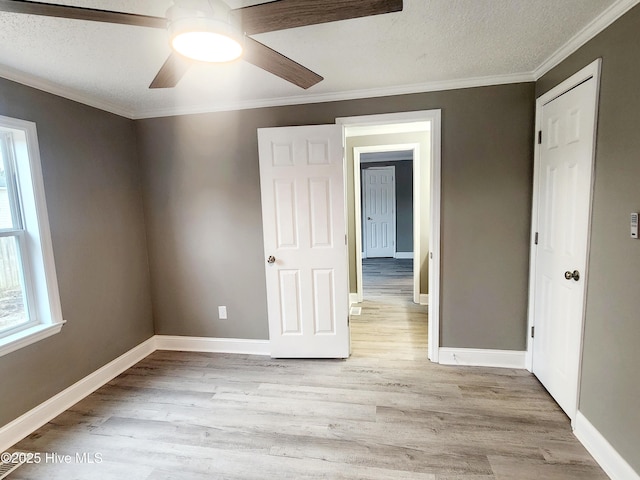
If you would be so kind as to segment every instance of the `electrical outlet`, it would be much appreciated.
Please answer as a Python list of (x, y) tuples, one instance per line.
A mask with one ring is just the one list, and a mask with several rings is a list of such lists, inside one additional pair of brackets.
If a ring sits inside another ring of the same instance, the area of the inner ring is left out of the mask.
[(227, 319), (227, 307), (225, 306), (218, 306), (218, 315), (220, 320)]

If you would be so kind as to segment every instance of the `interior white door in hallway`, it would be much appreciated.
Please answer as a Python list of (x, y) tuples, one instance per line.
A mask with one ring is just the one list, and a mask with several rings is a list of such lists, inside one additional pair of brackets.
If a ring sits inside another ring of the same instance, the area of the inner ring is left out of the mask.
[(576, 417), (584, 308), (587, 255), (589, 233), (595, 122), (597, 99), (597, 79), (591, 78), (546, 103), (539, 111), (541, 138), (538, 148), (537, 237), (534, 293), (532, 371), (571, 419)]
[(395, 191), (395, 169), (392, 165), (388, 167), (372, 167), (364, 169), (363, 174), (364, 191), (363, 206), (363, 217), (365, 237), (365, 254), (367, 258), (382, 257), (394, 257), (396, 252)]
[(348, 301), (348, 283), (342, 126), (334, 125), (258, 129), (266, 282), (271, 356), (282, 358), (345, 358), (349, 356)]

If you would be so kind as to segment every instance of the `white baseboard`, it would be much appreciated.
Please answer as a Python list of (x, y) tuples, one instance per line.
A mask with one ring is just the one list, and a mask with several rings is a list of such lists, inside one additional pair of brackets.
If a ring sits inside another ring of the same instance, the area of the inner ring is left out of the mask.
[(41, 404), (32, 409), (0, 429), (0, 452), (4, 451), (36, 430), (111, 380), (155, 351), (155, 338), (152, 337), (64, 390)]
[(579, 410), (574, 421), (574, 434), (612, 480), (640, 480), (640, 476), (612, 446), (606, 439), (589, 421)]
[(359, 297), (357, 293), (349, 293), (349, 302), (350, 306), (356, 303), (359, 303)]
[(420, 294), (419, 299), (419, 304), (422, 305), (428, 305), (429, 303), (429, 294)]
[(217, 353), (251, 354), (256, 355), (270, 355), (270, 347), (269, 340), (235, 339), (220, 338), (177, 336), (155, 335), (156, 350), (191, 351)]
[(446, 365), (455, 365), (495, 367), (525, 369), (525, 351), (497, 350), (441, 347), (439, 350), (439, 363)]
[(394, 257), (396, 259), (413, 259), (414, 257), (414, 253), (412, 252), (395, 252)]

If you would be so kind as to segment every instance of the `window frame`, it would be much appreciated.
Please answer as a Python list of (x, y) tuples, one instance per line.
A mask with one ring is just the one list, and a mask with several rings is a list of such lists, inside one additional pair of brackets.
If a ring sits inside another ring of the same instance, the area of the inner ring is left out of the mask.
[(62, 315), (45, 195), (36, 125), (32, 122), (3, 116), (0, 115), (0, 134), (7, 133), (12, 134), (13, 157), (11, 178), (7, 175), (7, 194), (13, 196), (16, 203), (12, 203), (12, 217), (15, 223), (21, 224), (20, 228), (0, 229), (0, 237), (16, 237), (22, 272), (25, 305), (30, 321), (6, 330), (0, 333), (0, 356), (4, 355), (60, 332), (65, 322)]

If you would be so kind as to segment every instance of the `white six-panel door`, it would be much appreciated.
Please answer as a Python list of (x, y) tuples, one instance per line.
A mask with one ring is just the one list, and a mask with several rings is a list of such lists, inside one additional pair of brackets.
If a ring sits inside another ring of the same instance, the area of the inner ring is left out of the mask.
[(348, 284), (342, 128), (336, 125), (310, 126), (258, 129), (266, 279), (271, 356), (295, 358), (345, 358), (349, 356), (348, 308)]
[(396, 249), (395, 244), (396, 236), (395, 213), (395, 167), (373, 167), (364, 169), (363, 173), (364, 193), (364, 213), (365, 251), (367, 258), (380, 257), (394, 257)]
[(538, 238), (535, 267), (534, 328), (532, 366), (533, 372), (570, 418), (574, 418), (576, 410), (585, 284), (590, 208), (596, 98), (596, 80), (592, 78), (543, 105), (541, 122), (542, 142), (539, 147), (538, 216), (537, 226)]

